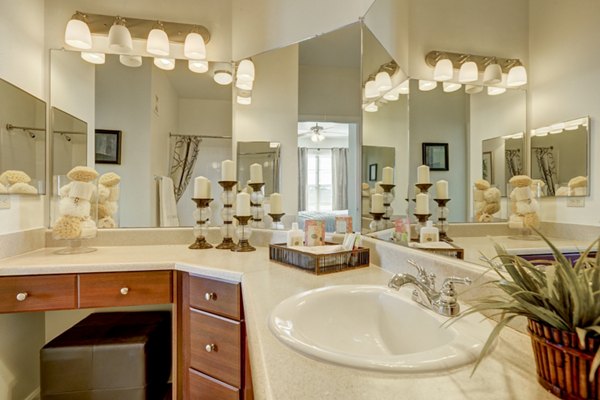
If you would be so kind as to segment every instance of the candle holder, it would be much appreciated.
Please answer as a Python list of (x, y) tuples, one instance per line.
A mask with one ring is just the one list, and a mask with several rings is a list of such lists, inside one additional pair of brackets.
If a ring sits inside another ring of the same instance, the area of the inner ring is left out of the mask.
[(386, 222), (381, 218), (385, 215), (385, 211), (384, 213), (380, 213), (370, 212), (370, 214), (373, 218), (373, 219), (369, 225), (369, 227), (372, 233), (373, 232), (380, 231), (386, 229)]
[(284, 229), (284, 225), (281, 221), (281, 219), (285, 213), (281, 213), (277, 214), (270, 213), (268, 214), (272, 219), (272, 229), (279, 230), (280, 230)]
[(447, 234), (449, 226), (447, 219), (449, 214), (449, 210), (446, 206), (450, 199), (433, 199), (438, 205), (438, 221), (437, 226), (439, 230), (439, 235), (440, 241), (452, 242), (453, 241)]
[(425, 227), (428, 220), (431, 215), (432, 214), (420, 214), (414, 213), (413, 215), (417, 218), (418, 222), (416, 226), (415, 227), (417, 236), (416, 237), (417, 241), (419, 239), (420, 235), (421, 228)]
[(379, 184), (384, 191), (383, 195), (384, 201), (385, 213), (383, 217), (382, 217), (385, 222), (387, 226), (391, 225), (391, 218), (393, 215), (393, 208), (390, 206), (394, 199), (394, 195), (391, 190), (396, 186), (393, 184)]
[(415, 186), (418, 187), (421, 193), (428, 193), (428, 189), (432, 187), (432, 183), (416, 183)]
[(232, 248), (231, 247), (231, 251), (238, 252), (248, 252), (257, 250), (249, 244), (249, 238), (252, 232), (252, 227), (248, 226), (248, 222), (252, 219), (252, 216), (240, 216), (234, 215), (234, 218), (238, 221), (238, 225), (236, 231), (237, 235), (239, 239), (239, 243)]
[(221, 233), (223, 238), (221, 243), (215, 247), (218, 249), (232, 249), (235, 245), (233, 238), (235, 228), (233, 224), (233, 216), (234, 212), (233, 207), (235, 196), (233, 189), (237, 182), (235, 181), (218, 181), (219, 185), (223, 188), (223, 192), (221, 195), (221, 199), (223, 203), (223, 207), (221, 214), (223, 221), (223, 225), (221, 228)]
[(252, 183), (247, 184), (254, 190), (250, 196), (252, 219), (252, 227), (259, 228), (264, 227), (263, 219), (264, 215), (264, 210), (262, 204), (264, 197), (262, 190), (264, 183)]
[(206, 237), (208, 229), (206, 222), (209, 218), (210, 214), (209, 204), (214, 199), (206, 198), (192, 198), (197, 207), (194, 211), (194, 219), (196, 220), (196, 224), (193, 229), (194, 236), (196, 237), (196, 241), (188, 247), (191, 249), (208, 249), (214, 247), (206, 241)]

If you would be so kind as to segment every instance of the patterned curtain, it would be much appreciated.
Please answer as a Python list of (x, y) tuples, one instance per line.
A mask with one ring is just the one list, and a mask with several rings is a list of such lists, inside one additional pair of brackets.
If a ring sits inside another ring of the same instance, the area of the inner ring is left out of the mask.
[(505, 150), (505, 156), (507, 172), (508, 172), (506, 180), (508, 181), (513, 176), (522, 174), (522, 164), (520, 150), (516, 149), (512, 150)]
[(541, 178), (546, 183), (547, 193), (550, 197), (555, 195), (555, 183), (558, 181), (557, 176), (557, 170), (553, 151), (553, 147), (533, 147), (532, 149), (534, 153)]
[(348, 210), (348, 204), (347, 188), (348, 182), (348, 148), (332, 148), (332, 169), (333, 175), (332, 179), (333, 187), (333, 210)]
[(190, 180), (199, 151), (199, 146), (202, 140), (198, 137), (192, 136), (177, 135), (172, 137), (175, 141), (173, 148), (170, 165), (170, 177), (173, 179), (176, 202), (179, 200), (185, 191)]

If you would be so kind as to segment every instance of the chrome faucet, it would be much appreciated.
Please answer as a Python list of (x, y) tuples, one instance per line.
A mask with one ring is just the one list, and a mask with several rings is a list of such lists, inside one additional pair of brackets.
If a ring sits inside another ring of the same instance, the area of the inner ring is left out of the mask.
[(454, 285), (459, 284), (471, 285), (471, 280), (467, 278), (450, 277), (445, 279), (440, 290), (436, 292), (435, 285), (435, 274), (429, 274), (413, 260), (408, 260), (409, 264), (417, 269), (417, 276), (401, 273), (394, 275), (388, 283), (388, 287), (398, 290), (402, 287), (409, 284), (415, 288), (412, 294), (413, 301), (444, 316), (452, 317), (458, 315), (460, 311), (460, 307), (457, 301), (457, 295)]

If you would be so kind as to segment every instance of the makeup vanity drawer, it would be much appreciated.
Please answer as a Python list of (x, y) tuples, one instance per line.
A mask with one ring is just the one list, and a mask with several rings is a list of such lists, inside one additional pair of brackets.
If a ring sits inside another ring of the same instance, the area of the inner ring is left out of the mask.
[(241, 387), (242, 346), (241, 342), (242, 336), (242, 326), (240, 322), (221, 317), (197, 310), (191, 309), (190, 314), (190, 349), (191, 353), (190, 366), (195, 369), (235, 387)]
[(240, 400), (240, 390), (201, 373), (190, 368), (189, 371), (190, 398), (194, 400), (213, 400), (217, 399), (222, 400)]
[(194, 276), (190, 275), (189, 296), (190, 302), (190, 306), (196, 308), (209, 312), (237, 320), (242, 319), (241, 306), (241, 287), (239, 283), (234, 283)]
[(79, 274), (79, 307), (81, 308), (154, 304), (164, 304), (172, 302), (172, 271), (151, 271), (147, 272), (119, 272), (91, 274)]
[(76, 308), (77, 302), (76, 275), (72, 274), (70, 275), (24, 276), (4, 277), (0, 278), (0, 313), (11, 312), (36, 311), (67, 309)]

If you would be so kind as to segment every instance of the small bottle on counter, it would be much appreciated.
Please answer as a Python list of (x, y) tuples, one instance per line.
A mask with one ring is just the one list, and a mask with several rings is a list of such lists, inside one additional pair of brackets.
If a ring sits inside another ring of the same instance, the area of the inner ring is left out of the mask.
[(294, 222), (292, 225), (291, 229), (287, 233), (287, 245), (288, 247), (293, 246), (302, 246), (303, 244), (304, 236), (304, 232), (298, 228), (298, 223)]
[(427, 221), (426, 226), (420, 229), (419, 239), (420, 243), (439, 242), (439, 229), (436, 227), (434, 227), (432, 221)]

